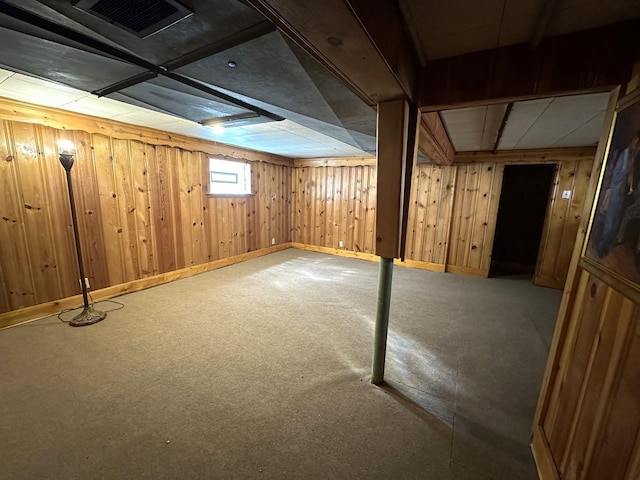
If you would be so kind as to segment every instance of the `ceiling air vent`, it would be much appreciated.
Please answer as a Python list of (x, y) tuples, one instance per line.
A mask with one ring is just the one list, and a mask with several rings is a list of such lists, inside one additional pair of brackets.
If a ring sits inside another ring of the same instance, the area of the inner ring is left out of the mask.
[(191, 15), (194, 13), (175, 0), (78, 0), (74, 6), (90, 14), (120, 27), (142, 38), (147, 37), (160, 31)]

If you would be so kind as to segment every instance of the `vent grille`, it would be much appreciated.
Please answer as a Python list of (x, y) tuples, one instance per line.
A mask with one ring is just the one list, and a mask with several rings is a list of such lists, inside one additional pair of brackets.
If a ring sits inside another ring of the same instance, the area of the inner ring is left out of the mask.
[(147, 37), (193, 14), (187, 8), (173, 0), (80, 0), (74, 6), (84, 11), (118, 26), (140, 37)]

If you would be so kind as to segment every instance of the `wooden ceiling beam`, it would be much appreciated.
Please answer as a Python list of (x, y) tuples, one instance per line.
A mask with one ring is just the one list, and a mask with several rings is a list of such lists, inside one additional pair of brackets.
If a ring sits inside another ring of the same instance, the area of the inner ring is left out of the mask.
[(398, 4), (384, 0), (328, 0), (320, 1), (262, 0), (246, 0), (276, 25), (284, 33), (318, 60), (364, 101), (371, 106), (391, 100), (406, 99), (417, 102), (417, 88), (420, 66), (404, 24)]
[(595, 158), (596, 150), (596, 146), (588, 146), (584, 147), (558, 148), (514, 150), (501, 150), (496, 152), (488, 151), (482, 151), (460, 152), (456, 153), (454, 159), (454, 164), (483, 163), (512, 164), (525, 163), (554, 163), (570, 161), (577, 161), (589, 158), (591, 159)]
[(445, 128), (437, 112), (421, 113), (419, 132), (419, 148), (426, 157), (434, 163), (440, 165), (451, 165), (454, 161), (455, 150), (451, 143)]
[(612, 25), (543, 39), (536, 50), (531, 50), (529, 43), (508, 46), (427, 62), (421, 76), (419, 104), (422, 112), (435, 111), (468, 106), (474, 106), (580, 93), (608, 91), (629, 81), (633, 65), (640, 56), (640, 19)]

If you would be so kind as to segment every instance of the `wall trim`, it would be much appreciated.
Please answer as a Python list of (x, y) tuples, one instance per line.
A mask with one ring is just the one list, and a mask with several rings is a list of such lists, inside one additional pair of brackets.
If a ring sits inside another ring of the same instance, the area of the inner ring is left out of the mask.
[(361, 156), (359, 157), (346, 157), (324, 158), (295, 159), (293, 162), (293, 168), (314, 167), (342, 167), (349, 166), (347, 167), (362, 166), (376, 166), (377, 159), (376, 156), (367, 157)]
[[(362, 252), (356, 252), (348, 250), (332, 248), (292, 242), (291, 244), (292, 248), (345, 257), (365, 260), (378, 263), (380, 258), (378, 255)], [(420, 269), (444, 273), (445, 271), (445, 266), (441, 264), (411, 260), (400, 261), (399, 259), (394, 259), (394, 265), (411, 268), (415, 268)]]
[(380, 257), (374, 254), (362, 252), (357, 252), (349, 250), (318, 246), (314, 245), (292, 242), (291, 245), (292, 248), (320, 253), (328, 254), (350, 258), (355, 258), (375, 262), (379, 262)]
[(440, 264), (429, 262), (406, 259), (403, 262), (398, 259), (394, 259), (394, 264), (406, 267), (413, 268), (421, 269), (436, 272), (445, 273), (447, 267), (443, 264)]
[(454, 159), (454, 163), (485, 163), (508, 164), (539, 163), (553, 163), (577, 161), (595, 158), (596, 152), (596, 147), (590, 146), (585, 147), (564, 147), (540, 149), (514, 150), (504, 150), (495, 152), (489, 151), (473, 151), (456, 153)]
[(553, 460), (550, 448), (545, 438), (543, 428), (539, 425), (535, 425), (532, 437), (531, 449), (534, 459), (540, 480), (560, 480), (557, 468)]
[[(138, 291), (220, 268), (249, 260), (290, 248), (292, 243), (287, 242), (282, 244), (200, 264), (112, 286), (103, 289), (92, 291), (91, 294), (95, 302)], [(36, 305), (0, 314), (0, 329), (35, 320), (55, 314), (65, 309), (78, 307), (82, 305), (82, 295), (75, 296)]]
[(446, 265), (446, 272), (455, 273), (459, 273), (488, 278), (489, 274), (489, 270), (485, 270), (477, 268), (462, 266), (450, 265)]

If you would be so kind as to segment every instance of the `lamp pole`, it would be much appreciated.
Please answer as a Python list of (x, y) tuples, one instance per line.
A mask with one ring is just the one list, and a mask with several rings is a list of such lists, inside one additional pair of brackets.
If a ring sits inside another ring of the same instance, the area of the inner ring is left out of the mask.
[(75, 203), (72, 181), (71, 172), (74, 162), (72, 151), (73, 147), (72, 142), (60, 141), (61, 152), (58, 158), (66, 172), (68, 190), (75, 242), (83, 299), (83, 310), (68, 323), (72, 326), (84, 326), (94, 324), (106, 318), (106, 312), (102, 312), (94, 309), (89, 303), (83, 263)]

